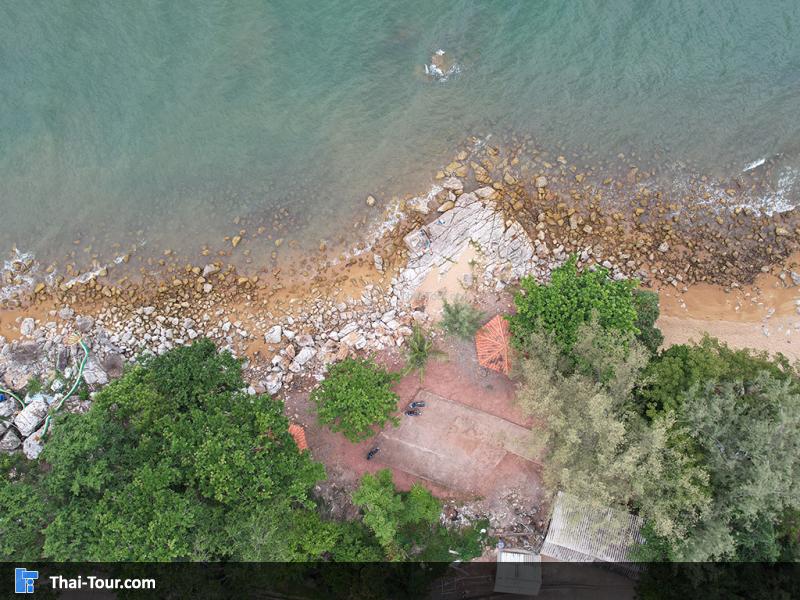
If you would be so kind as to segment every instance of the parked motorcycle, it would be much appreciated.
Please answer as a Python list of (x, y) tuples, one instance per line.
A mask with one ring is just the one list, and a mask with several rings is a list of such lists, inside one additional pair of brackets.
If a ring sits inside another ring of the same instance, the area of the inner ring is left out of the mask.
[(409, 410), (405, 411), (405, 415), (410, 416), (419, 416), (421, 415), (421, 411), (417, 409), (412, 409), (414, 410)]
[(411, 402), (408, 406), (408, 410), (409, 409), (423, 408), (426, 407), (426, 402), (422, 401), (413, 401), (415, 402)]
[(367, 460), (371, 460), (380, 450), (380, 449), (381, 448), (377, 447), (369, 451), (366, 456)]

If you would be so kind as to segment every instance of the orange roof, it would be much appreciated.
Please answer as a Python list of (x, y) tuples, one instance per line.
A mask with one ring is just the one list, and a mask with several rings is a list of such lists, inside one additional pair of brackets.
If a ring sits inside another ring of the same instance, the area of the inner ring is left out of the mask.
[(509, 352), (510, 332), (508, 322), (502, 315), (496, 315), (477, 332), (475, 339), (478, 363), (487, 368), (506, 374), (510, 372), (510, 361)]
[(303, 427), (295, 423), (291, 423), (288, 428), (288, 432), (291, 434), (295, 441), (299, 451), (301, 451), (309, 448), (306, 440), (305, 432)]

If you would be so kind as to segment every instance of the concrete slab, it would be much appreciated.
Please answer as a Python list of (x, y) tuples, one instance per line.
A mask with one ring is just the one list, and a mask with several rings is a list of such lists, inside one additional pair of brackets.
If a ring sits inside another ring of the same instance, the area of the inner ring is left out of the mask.
[(487, 480), (495, 477), (497, 467), (509, 453), (536, 463), (536, 458), (530, 447), (530, 430), (499, 417), (422, 390), (415, 396), (414, 401), (425, 401), (427, 405), (419, 417), (403, 416), (399, 428), (388, 428), (380, 434), (381, 461), (419, 477), (449, 488), (465, 491), (479, 491)]

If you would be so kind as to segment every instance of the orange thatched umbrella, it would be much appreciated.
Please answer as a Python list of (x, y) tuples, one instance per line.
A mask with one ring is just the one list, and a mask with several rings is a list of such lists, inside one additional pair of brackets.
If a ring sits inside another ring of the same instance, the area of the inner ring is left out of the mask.
[(288, 432), (291, 434), (295, 441), (298, 448), (298, 450), (302, 451), (309, 448), (306, 440), (305, 433), (303, 427), (294, 423), (291, 423), (288, 428)]
[(475, 339), (478, 361), (482, 366), (505, 374), (509, 374), (510, 366), (509, 350), (510, 334), (508, 322), (502, 315), (498, 315), (493, 318), (477, 332)]

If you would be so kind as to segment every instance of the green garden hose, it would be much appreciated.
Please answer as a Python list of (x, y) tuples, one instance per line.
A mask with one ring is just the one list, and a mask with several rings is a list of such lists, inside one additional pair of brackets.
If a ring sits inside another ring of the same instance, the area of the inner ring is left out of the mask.
[(49, 413), (45, 421), (40, 439), (42, 439), (47, 435), (52, 419), (53, 414), (59, 410), (67, 399), (72, 396), (78, 387), (82, 379), (84, 370), (89, 356), (89, 350), (83, 340), (79, 339), (79, 343), (84, 352), (84, 356), (81, 362), (76, 380), (71, 389), (64, 395), (60, 401), (49, 410)]
[(1, 393), (5, 394), (15, 399), (20, 405), (23, 410), (26, 406), (26, 405), (23, 400), (22, 400), (15, 394), (9, 390), (8, 390), (4, 388), (0, 388), (0, 393)]

